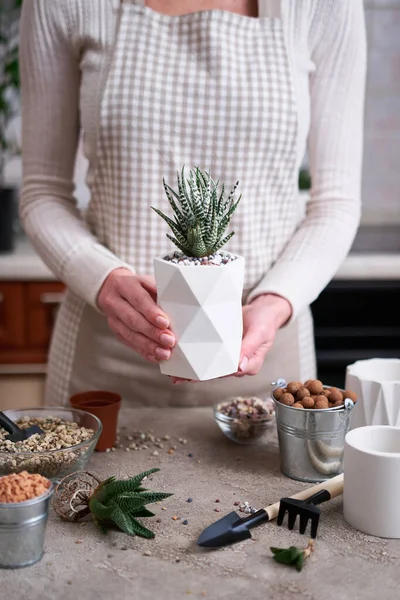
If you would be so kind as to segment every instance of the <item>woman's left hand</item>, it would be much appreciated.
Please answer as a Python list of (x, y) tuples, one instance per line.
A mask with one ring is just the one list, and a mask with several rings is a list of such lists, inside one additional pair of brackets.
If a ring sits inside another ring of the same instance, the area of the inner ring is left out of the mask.
[[(290, 303), (284, 298), (280, 296), (272, 294), (265, 294), (257, 297), (250, 304), (243, 306), (243, 336), (241, 354), (239, 369), (235, 376), (240, 377), (247, 375), (256, 375), (260, 370), (263, 364), (265, 357), (272, 346), (277, 332), (288, 320), (292, 313), (292, 308)], [(175, 377), (171, 377), (173, 383), (177, 384), (192, 381)]]
[(257, 297), (250, 304), (243, 306), (243, 337), (239, 370), (236, 376), (257, 375), (261, 368), (265, 358), (272, 346), (277, 332), (289, 319), (292, 312), (292, 308), (289, 302), (284, 298), (280, 296), (272, 294), (265, 294)]

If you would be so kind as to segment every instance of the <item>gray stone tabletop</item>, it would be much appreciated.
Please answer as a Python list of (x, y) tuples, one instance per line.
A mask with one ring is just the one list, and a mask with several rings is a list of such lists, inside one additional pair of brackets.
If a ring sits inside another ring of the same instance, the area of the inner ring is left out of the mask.
[[(104, 536), (89, 519), (77, 524), (62, 522), (52, 510), (48, 524), (44, 557), (36, 566), (14, 571), (0, 571), (1, 599), (14, 600), (25, 598), (32, 600), (177, 600), (185, 598), (264, 600), (271, 598), (278, 600), (398, 600), (400, 580), (400, 541), (374, 538), (352, 530), (343, 520), (341, 499), (336, 499), (323, 506), (315, 551), (301, 572), (277, 564), (271, 558), (269, 546), (307, 546), (308, 537), (270, 522), (253, 530), (253, 538), (233, 546), (211, 551), (196, 547), (196, 540), (203, 528), (235, 508), (233, 503), (247, 501), (258, 509), (307, 486), (287, 478), (279, 472), (279, 454), (275, 430), (271, 430), (259, 445), (241, 446), (227, 440), (214, 423), (211, 409), (169, 409), (126, 409), (120, 414), (121, 442), (126, 447), (130, 442), (126, 439), (133, 430), (153, 431), (156, 436), (170, 435), (172, 439), (162, 448), (128, 452), (121, 448), (113, 452), (94, 454), (87, 468), (104, 477), (112, 475), (125, 477), (156, 466), (162, 468), (145, 485), (153, 490), (174, 492), (174, 496), (153, 507), (157, 515), (146, 522), (157, 533), (154, 540), (131, 538), (119, 532), (112, 532)], [(167, 453), (171, 446), (177, 446), (172, 454)], [(187, 439), (187, 444), (179, 443), (179, 438)]]

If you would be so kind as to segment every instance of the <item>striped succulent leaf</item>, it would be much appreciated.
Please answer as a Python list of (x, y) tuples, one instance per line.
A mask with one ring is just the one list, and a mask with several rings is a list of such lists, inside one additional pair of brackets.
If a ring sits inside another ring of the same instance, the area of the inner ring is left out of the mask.
[(192, 257), (205, 257), (213, 254), (231, 239), (235, 232), (224, 235), (233, 215), (242, 197), (235, 199), (236, 190), (239, 182), (236, 182), (229, 194), (225, 196), (225, 186), (222, 184), (220, 189), (219, 181), (215, 182), (209, 173), (204, 171), (197, 167), (189, 172), (189, 177), (185, 178), (185, 171), (183, 166), (181, 173), (177, 172), (177, 192), (163, 181), (164, 189), (173, 212), (173, 220), (157, 208), (151, 207), (169, 226), (174, 235), (167, 234), (168, 239), (172, 241), (184, 255)]
[(113, 524), (129, 535), (149, 538), (154, 537), (154, 533), (142, 525), (136, 518), (150, 517), (155, 515), (144, 506), (169, 498), (173, 494), (162, 492), (154, 492), (142, 487), (141, 483), (145, 477), (160, 469), (152, 469), (126, 480), (118, 480), (111, 478), (99, 485), (92, 495), (89, 501), (89, 508), (95, 522), (104, 532), (108, 525)]

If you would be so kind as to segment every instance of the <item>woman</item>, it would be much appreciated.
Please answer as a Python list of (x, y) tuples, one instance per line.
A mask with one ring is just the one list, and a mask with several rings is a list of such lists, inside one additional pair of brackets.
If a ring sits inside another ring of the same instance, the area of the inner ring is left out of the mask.
[[(43, 259), (69, 289), (59, 314), (50, 351), (46, 403), (65, 404), (70, 394), (87, 389), (113, 389), (135, 404), (186, 405), (209, 403), (232, 394), (267, 395), (270, 381), (282, 376), (299, 381), (316, 376), (310, 304), (331, 279), (348, 252), (359, 223), (365, 57), (365, 34), (362, 0), (258, 0), (170, 0), (25, 0), (22, 17), (21, 48), (24, 184), (20, 209), (25, 229)], [(157, 307), (152, 269), (152, 257), (171, 251), (163, 221), (149, 210), (150, 204), (169, 210), (162, 188), (163, 177), (173, 186), (176, 172), (183, 164), (210, 169), (212, 175), (229, 185), (239, 179), (243, 200), (232, 224), (237, 233), (226, 248), (245, 256), (247, 264), (243, 310), (244, 332), (240, 369), (235, 377), (194, 385), (188, 383), (178, 386), (159, 373), (158, 361), (169, 359), (175, 342), (167, 316)], [(72, 175), (80, 130), (84, 134), (91, 202), (84, 222), (73, 200)], [(307, 140), (313, 186), (306, 214), (299, 219), (297, 177)]]

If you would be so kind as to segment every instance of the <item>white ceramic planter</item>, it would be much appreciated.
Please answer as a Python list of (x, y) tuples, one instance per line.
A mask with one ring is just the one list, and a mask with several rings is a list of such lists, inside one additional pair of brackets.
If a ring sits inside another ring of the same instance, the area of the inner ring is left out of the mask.
[(387, 426), (367, 426), (352, 430), (347, 435), (345, 441), (343, 469), (344, 475), (343, 508), (345, 520), (356, 529), (370, 535), (386, 538), (400, 538), (399, 502), (400, 494), (400, 428)]
[(202, 381), (208, 380), (231, 374), (237, 371), (240, 357), (242, 334), (242, 296), (244, 276), (244, 258), (238, 258), (222, 266), (186, 266), (172, 263), (161, 258), (154, 259), (154, 267), (158, 296), (158, 303), (171, 320), (171, 328), (178, 340), (173, 350), (171, 359), (160, 364), (161, 372), (166, 375)]
[(358, 361), (347, 367), (346, 376), (346, 389), (355, 391), (359, 399), (353, 411), (351, 429), (369, 425), (381, 425), (400, 426), (400, 359), (384, 359), (376, 358)]

